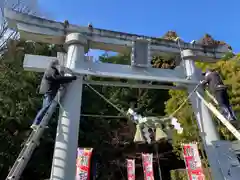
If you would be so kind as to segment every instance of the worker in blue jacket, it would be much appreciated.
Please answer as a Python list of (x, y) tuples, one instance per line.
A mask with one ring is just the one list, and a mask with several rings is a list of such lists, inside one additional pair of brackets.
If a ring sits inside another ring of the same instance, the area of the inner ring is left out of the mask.
[(221, 112), (226, 119), (231, 122), (231, 123), (235, 128), (240, 129), (240, 126), (235, 114), (230, 104), (229, 97), (227, 91), (227, 86), (225, 85), (224, 84), (220, 75), (217, 71), (213, 70), (207, 70), (205, 71), (207, 72), (203, 73), (204, 77), (204, 80), (201, 81), (201, 84), (208, 87), (210, 91), (213, 95), (217, 101)]
[(64, 73), (60, 71), (59, 61), (57, 60), (53, 60), (45, 72), (41, 82), (40, 89), (40, 94), (44, 94), (43, 102), (42, 107), (35, 118), (35, 119), (31, 127), (32, 129), (36, 129), (37, 128), (48, 109), (51, 104), (51, 103), (57, 94), (58, 91), (61, 85), (72, 82), (72, 81), (77, 79), (77, 77), (75, 76), (64, 76)]

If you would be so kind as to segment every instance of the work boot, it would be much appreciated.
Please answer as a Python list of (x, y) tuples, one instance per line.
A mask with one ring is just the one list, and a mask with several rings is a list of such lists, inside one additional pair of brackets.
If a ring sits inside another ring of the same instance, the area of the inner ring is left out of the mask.
[(236, 120), (233, 120), (229, 122), (238, 130), (240, 130), (240, 121)]

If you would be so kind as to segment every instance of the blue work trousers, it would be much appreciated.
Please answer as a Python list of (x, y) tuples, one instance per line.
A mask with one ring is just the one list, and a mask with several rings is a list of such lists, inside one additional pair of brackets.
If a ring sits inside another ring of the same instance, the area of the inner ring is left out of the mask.
[(47, 92), (44, 96), (42, 107), (39, 111), (36, 117), (35, 118), (34, 123), (33, 121), (33, 125), (39, 125), (41, 122), (44, 116), (52, 102), (55, 96), (51, 94), (47, 94)]
[(216, 100), (217, 100), (220, 107), (220, 110), (222, 114), (228, 121), (237, 120), (236, 116), (230, 104), (229, 97), (226, 89), (219, 89), (221, 90), (216, 90), (215, 93)]
[(221, 107), (220, 105), (220, 110), (223, 116), (229, 121), (237, 120), (236, 116), (230, 105), (228, 106), (226, 106), (222, 105)]

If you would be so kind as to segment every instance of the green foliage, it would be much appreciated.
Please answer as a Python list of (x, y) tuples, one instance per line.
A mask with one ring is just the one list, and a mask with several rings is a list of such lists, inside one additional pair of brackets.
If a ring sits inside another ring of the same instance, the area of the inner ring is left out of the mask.
[(188, 178), (187, 173), (185, 169), (181, 169), (183, 170), (171, 170), (170, 172), (171, 176), (171, 180), (188, 180)]
[[(45, 45), (37, 43), (27, 43), (14, 41), (10, 41), (8, 49), (1, 58), (0, 63), (0, 84), (1, 82), (0, 91), (0, 136), (1, 140), (0, 153), (0, 179), (5, 179), (6, 176), (9, 169), (13, 164), (17, 157), (21, 149), (23, 144), (30, 132), (29, 128), (38, 110), (41, 106), (41, 96), (38, 95), (38, 88), (41, 78), (41, 74), (32, 72), (24, 71), (22, 67), (23, 59), (25, 54), (51, 55), (51, 50), (48, 45)], [(44, 141), (41, 142), (41, 147), (37, 149), (32, 158), (26, 171), (26, 175), (23, 179), (33, 179), (35, 175), (40, 178), (46, 176), (49, 172), (50, 167), (45, 163), (51, 159), (52, 153), (51, 148), (47, 149), (43, 146), (53, 146), (53, 135), (55, 135), (55, 129), (51, 129), (44, 135)], [(41, 159), (38, 154), (44, 155)], [(36, 171), (37, 167), (42, 171)], [(52, 136), (49, 140), (48, 136)], [(31, 164), (35, 164), (32, 167)]]
[[(188, 175), (186, 169), (178, 169), (174, 170), (171, 170), (170, 172), (171, 176), (171, 180), (188, 180)], [(204, 172), (206, 180), (211, 180), (211, 177), (210, 179), (208, 169), (205, 169)]]

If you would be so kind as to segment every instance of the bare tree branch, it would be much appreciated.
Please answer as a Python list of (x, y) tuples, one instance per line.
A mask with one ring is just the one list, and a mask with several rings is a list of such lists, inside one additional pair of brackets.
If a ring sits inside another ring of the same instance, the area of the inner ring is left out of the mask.
[(3, 0), (0, 5), (0, 56), (7, 48), (7, 42), (11, 39), (18, 39), (19, 36), (17, 32), (9, 29), (8, 28), (7, 22), (4, 17), (4, 8), (9, 8), (16, 11), (31, 14), (35, 14), (35, 10), (31, 5), (34, 0), (14, 0), (15, 2), (7, 0)]

